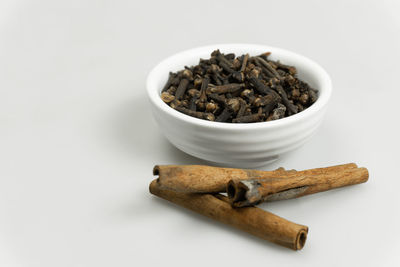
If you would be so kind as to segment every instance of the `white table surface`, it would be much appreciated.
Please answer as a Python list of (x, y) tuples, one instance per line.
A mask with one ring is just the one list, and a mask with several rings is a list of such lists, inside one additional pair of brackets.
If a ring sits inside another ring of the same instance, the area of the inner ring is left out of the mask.
[[(400, 3), (396, 1), (256, 1), (141, 1), (18, 1), (1, 0), (0, 5), (0, 266), (36, 266), (41, 267), (86, 266), (243, 266), (247, 264), (275, 266), (400, 266), (400, 210), (399, 143)], [(156, 198), (148, 193), (148, 185), (152, 179), (152, 167), (156, 164), (194, 164), (202, 162), (179, 151), (167, 142), (152, 119), (145, 93), (145, 78), (150, 69), (159, 61), (176, 52), (197, 46), (226, 42), (243, 42), (264, 44), (286, 48), (312, 58), (326, 68), (333, 81), (334, 91), (326, 119), (314, 138), (301, 148), (264, 169), (280, 167), (303, 169), (353, 162), (370, 169), (369, 183), (293, 200), (267, 204), (261, 207), (290, 220), (307, 225), (311, 228), (303, 251), (294, 252), (229, 228)]]

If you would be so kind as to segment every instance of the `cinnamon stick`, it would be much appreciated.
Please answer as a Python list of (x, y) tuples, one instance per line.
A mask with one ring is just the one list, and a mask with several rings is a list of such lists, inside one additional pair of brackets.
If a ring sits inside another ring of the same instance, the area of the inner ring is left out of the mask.
[(158, 179), (152, 181), (149, 188), (151, 193), (159, 197), (203, 215), (218, 221), (232, 226), (261, 238), (291, 249), (296, 250), (302, 249), (306, 241), (308, 230), (307, 226), (296, 224), (285, 219), (256, 207), (247, 207), (239, 209), (232, 208), (228, 200), (225, 196), (218, 194), (214, 195), (210, 194), (191, 194), (173, 191), (163, 188)]
[(290, 170), (286, 170), (282, 168), (272, 171), (265, 171), (242, 169), (226, 168), (198, 165), (156, 165), (153, 170), (153, 174), (159, 176), (158, 181), (163, 188), (186, 193), (212, 193), (225, 192), (227, 183), (231, 180), (265, 179), (268, 178), (289, 178), (295, 175), (316, 175), (332, 173), (333, 174), (346, 170), (357, 168), (356, 163), (351, 163), (323, 168), (310, 169), (302, 171)]
[(327, 172), (316, 175), (303, 174), (291, 176), (290, 178), (274, 177), (263, 179), (255, 179), (241, 180), (235, 179), (230, 181), (227, 185), (227, 194), (233, 207), (241, 207), (254, 205), (264, 201), (271, 201), (295, 198), (307, 195), (325, 191), (332, 189), (367, 182), (369, 175), (367, 168), (353, 168), (335, 173)]

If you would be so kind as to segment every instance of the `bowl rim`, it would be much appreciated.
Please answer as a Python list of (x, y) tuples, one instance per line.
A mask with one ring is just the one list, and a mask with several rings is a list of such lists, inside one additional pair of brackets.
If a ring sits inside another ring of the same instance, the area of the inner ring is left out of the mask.
[[(148, 74), (146, 82), (146, 87), (149, 99), (156, 106), (163, 112), (177, 119), (193, 125), (220, 129), (239, 130), (262, 129), (269, 129), (282, 127), (300, 120), (305, 119), (311, 116), (322, 109), (329, 101), (332, 91), (332, 85), (331, 80), (327, 72), (318, 64), (314, 61), (304, 56), (288, 50), (272, 46), (256, 44), (234, 43), (224, 43), (197, 47), (179, 52), (166, 58), (157, 64)], [(299, 61), (301, 61), (310, 68), (314, 76), (319, 76), (323, 84), (318, 89), (319, 95), (317, 101), (305, 110), (291, 116), (276, 120), (266, 122), (248, 123), (233, 123), (209, 121), (193, 117), (180, 112), (172, 108), (161, 100), (160, 94), (160, 90), (157, 86), (156, 80), (158, 80), (161, 74), (165, 74), (162, 69), (177, 58), (183, 58), (192, 57), (204, 52), (206, 50), (211, 50), (219, 49), (225, 52), (233, 52), (238, 49), (248, 49), (250, 54), (252, 50), (270, 51), (273, 54), (284, 54), (288, 57), (296, 58)]]

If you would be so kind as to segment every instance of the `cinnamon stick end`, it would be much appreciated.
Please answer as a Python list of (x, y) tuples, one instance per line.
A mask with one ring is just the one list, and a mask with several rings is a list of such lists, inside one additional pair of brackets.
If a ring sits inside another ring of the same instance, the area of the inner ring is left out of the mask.
[(246, 195), (247, 188), (243, 186), (240, 182), (240, 180), (230, 180), (227, 185), (226, 191), (232, 207), (241, 207), (241, 203), (246, 200), (245, 193)]
[(259, 185), (257, 181), (249, 180), (249, 182), (246, 180), (241, 180), (233, 179), (228, 182), (226, 189), (228, 197), (230, 201), (232, 207), (236, 208), (248, 206), (252, 206), (258, 204), (262, 200), (260, 195), (257, 189)]
[(304, 247), (307, 237), (308, 232), (308, 228), (304, 229), (306, 230), (300, 230), (297, 236), (294, 249), (296, 250), (300, 250)]
[(155, 165), (153, 169), (153, 175), (156, 175), (154, 176), (159, 175), (160, 169), (159, 165)]
[(154, 195), (155, 195), (154, 191), (157, 185), (156, 186), (157, 182), (157, 179), (153, 180), (149, 185), (149, 192)]
[(361, 171), (362, 171), (363, 182), (367, 182), (369, 179), (369, 172), (367, 168), (363, 167), (358, 169)]

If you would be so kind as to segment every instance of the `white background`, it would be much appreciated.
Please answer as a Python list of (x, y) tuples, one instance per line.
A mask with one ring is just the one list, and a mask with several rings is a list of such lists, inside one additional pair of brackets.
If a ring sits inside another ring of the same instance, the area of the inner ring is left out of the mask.
[[(1, 0), (0, 5), (0, 266), (12, 267), (17, 266), (59, 267), (66, 266), (243, 266), (247, 264), (275, 266), (400, 266), (399, 149), (400, 2), (390, 1), (145, 1), (9, 1)], [(148, 185), (152, 179), (152, 167), (156, 164), (198, 164), (203, 162), (177, 150), (167, 142), (151, 117), (145, 93), (145, 77), (152, 67), (165, 57), (185, 49), (208, 44), (229, 42), (254, 43), (282, 47), (310, 57), (326, 68), (332, 79), (334, 91), (326, 119), (313, 139), (300, 149), (264, 169), (280, 167), (303, 169), (353, 162), (370, 169), (369, 183), (293, 200), (260, 206), (290, 220), (311, 227), (303, 251), (294, 252), (229, 228), (170, 204), (149, 194)]]

